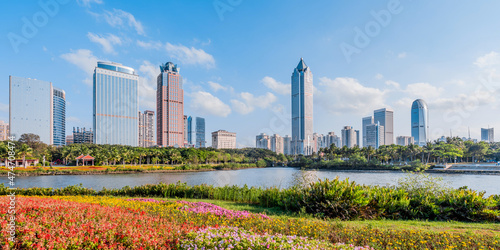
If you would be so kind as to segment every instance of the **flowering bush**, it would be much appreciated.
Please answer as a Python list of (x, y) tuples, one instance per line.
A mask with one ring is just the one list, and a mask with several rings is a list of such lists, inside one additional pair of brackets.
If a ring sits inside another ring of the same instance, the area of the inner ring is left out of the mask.
[(250, 249), (254, 250), (265, 249), (354, 249), (358, 250), (365, 249), (372, 249), (368, 247), (354, 247), (350, 245), (339, 244), (335, 245), (328, 242), (311, 239), (304, 237), (264, 234), (260, 235), (246, 230), (233, 227), (228, 227), (224, 228), (209, 228), (189, 233), (186, 238), (182, 240), (178, 245), (179, 249), (191, 250), (198, 249), (238, 249), (245, 250)]
[(172, 249), (176, 245), (179, 238), (192, 230), (198, 228), (181, 223), (172, 223), (160, 217), (139, 210), (135, 210), (122, 207), (109, 207), (96, 204), (59, 200), (51, 198), (18, 197), (16, 216), (17, 227), (16, 232), (16, 243), (8, 242), (7, 221), (7, 197), (1, 197), (0, 202), (0, 214), (2, 214), (0, 240), (3, 249), (96, 249), (100, 248), (111, 249)]

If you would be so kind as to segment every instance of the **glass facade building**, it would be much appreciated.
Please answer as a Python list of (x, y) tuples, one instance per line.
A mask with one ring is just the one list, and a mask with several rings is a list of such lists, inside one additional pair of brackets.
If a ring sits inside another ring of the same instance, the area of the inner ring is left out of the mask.
[(292, 112), (291, 116), (292, 120), (292, 154), (299, 154), (308, 155), (312, 154), (314, 149), (313, 132), (313, 76), (311, 71), (302, 58), (301, 57), (299, 64), (294, 70), (291, 77), (291, 86)]
[(362, 146), (364, 147), (368, 147), (367, 142), (367, 126), (372, 124), (374, 123), (373, 116), (370, 116), (362, 118)]
[(205, 142), (206, 144), (205, 135), (205, 119), (200, 117), (196, 117), (195, 122), (196, 123), (195, 126), (196, 139), (196, 143), (195, 147), (199, 148), (203, 148), (206, 147)]
[(52, 83), (50, 82), (27, 78), (13, 76), (9, 76), (9, 115), (10, 135), (15, 137), (16, 141), (23, 134), (31, 133), (39, 136), (41, 141), (46, 144), (60, 146), (65, 145), (65, 95), (64, 91), (53, 87)]
[(194, 144), (193, 141), (193, 136), (192, 117), (190, 116), (188, 117), (187, 118), (186, 124), (187, 142), (189, 146), (190, 146)]
[(411, 112), (411, 135), (414, 139), (414, 143), (420, 146), (425, 146), (429, 139), (428, 135), (429, 127), (428, 121), (429, 117), (428, 112), (428, 107), (425, 101), (421, 99), (417, 99), (412, 103)]
[(494, 128), (481, 128), (481, 141), (483, 141), (493, 143), (495, 141), (494, 138)]
[(64, 146), (66, 137), (65, 117), (66, 105), (65, 93), (62, 89), (53, 88), (53, 127), (53, 145), (60, 146)]
[(134, 146), (138, 146), (138, 126), (139, 122), (138, 115), (138, 83), (139, 77), (132, 68), (124, 66), (118, 63), (106, 62), (98, 62), (94, 72), (93, 81), (93, 120), (94, 144), (113, 144)]

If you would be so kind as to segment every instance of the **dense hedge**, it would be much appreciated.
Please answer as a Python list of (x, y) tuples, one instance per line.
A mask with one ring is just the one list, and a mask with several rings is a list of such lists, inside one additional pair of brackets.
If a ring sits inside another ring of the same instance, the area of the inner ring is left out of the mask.
[[(322, 217), (346, 219), (353, 219), (357, 218), (366, 219), (382, 218), (393, 219), (407, 219), (473, 221), (491, 221), (500, 222), (500, 195), (485, 197), (483, 192), (476, 192), (465, 187), (457, 189), (438, 189), (434, 190), (430, 188), (400, 186), (385, 187), (361, 185), (345, 180), (341, 181), (337, 178), (333, 180), (322, 180), (302, 187), (296, 186), (287, 189), (271, 188), (227, 186), (217, 187), (206, 185), (189, 186), (185, 183), (148, 185), (109, 190), (105, 189), (98, 191), (78, 186), (70, 186), (58, 189), (48, 188), (36, 188), (20, 189), (15, 192), (20, 195), (38, 195), (42, 196), (61, 195), (94, 195), (117, 196), (147, 197), (197, 198), (235, 201), (261, 205), (267, 207), (278, 207), (286, 211), (311, 214)], [(0, 194), (4, 195), (10, 192), (4, 185), (0, 183)]]

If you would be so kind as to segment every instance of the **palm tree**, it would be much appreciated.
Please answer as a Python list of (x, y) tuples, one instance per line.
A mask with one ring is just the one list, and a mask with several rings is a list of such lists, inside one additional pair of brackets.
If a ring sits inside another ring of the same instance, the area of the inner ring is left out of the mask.
[(17, 154), (22, 156), (23, 161), (23, 165), (26, 169), (26, 164), (25, 160), (26, 156), (31, 157), (33, 152), (32, 148), (31, 148), (26, 144), (21, 144), (21, 145), (18, 149), (18, 150)]

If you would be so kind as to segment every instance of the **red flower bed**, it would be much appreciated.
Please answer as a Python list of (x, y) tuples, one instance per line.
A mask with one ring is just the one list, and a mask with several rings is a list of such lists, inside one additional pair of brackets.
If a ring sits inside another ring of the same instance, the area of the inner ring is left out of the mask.
[(0, 211), (2, 215), (0, 237), (0, 243), (4, 249), (14, 248), (19, 249), (173, 249), (178, 242), (179, 237), (196, 228), (186, 225), (176, 225), (161, 218), (142, 211), (136, 211), (121, 207), (108, 207), (95, 204), (58, 200), (49, 198), (18, 197), (17, 201), (16, 218), (17, 226), (15, 243), (8, 241), (7, 222), (8, 197), (0, 197)]

